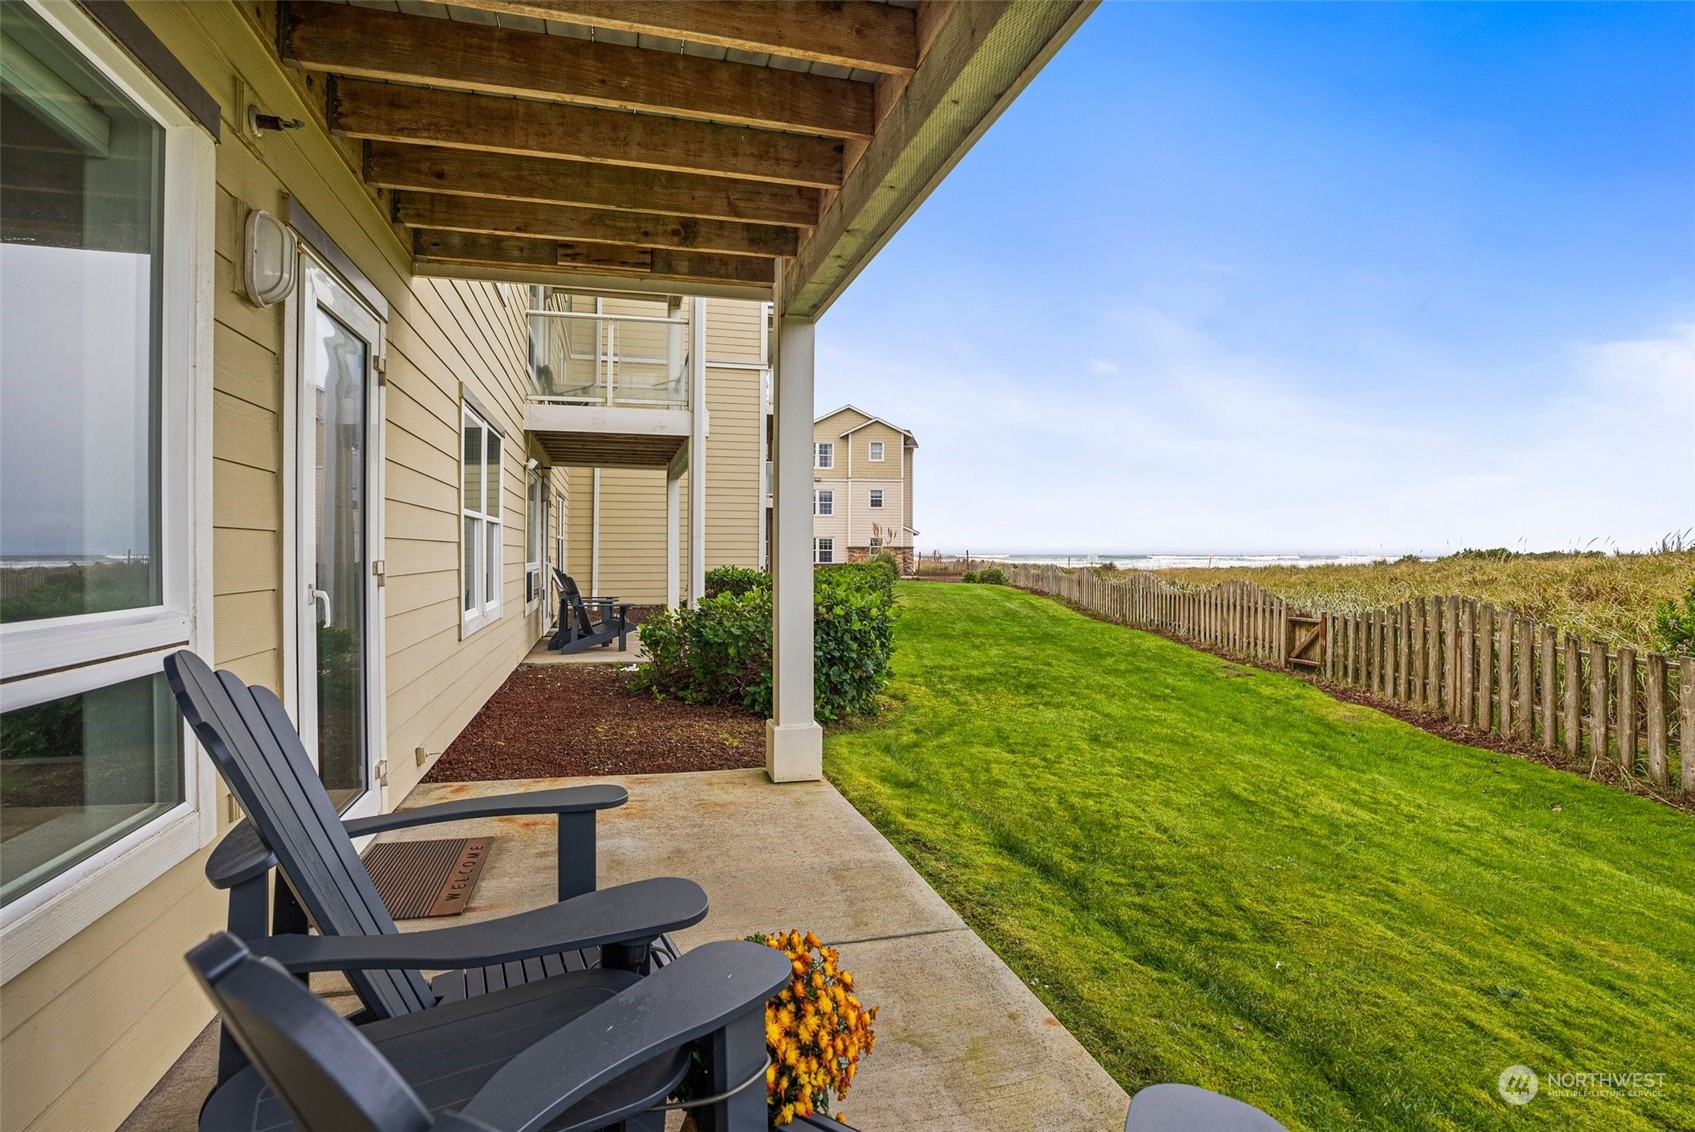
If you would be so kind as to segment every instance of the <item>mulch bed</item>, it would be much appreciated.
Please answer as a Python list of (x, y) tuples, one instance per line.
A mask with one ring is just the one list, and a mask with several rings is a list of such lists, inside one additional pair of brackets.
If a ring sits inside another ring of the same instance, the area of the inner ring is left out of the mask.
[(567, 665), (559, 666), (519, 666), (424, 777), (425, 783), (713, 770), (764, 766), (764, 721), (760, 716), (738, 709), (698, 706), (627, 690), (628, 675), (614, 665)]

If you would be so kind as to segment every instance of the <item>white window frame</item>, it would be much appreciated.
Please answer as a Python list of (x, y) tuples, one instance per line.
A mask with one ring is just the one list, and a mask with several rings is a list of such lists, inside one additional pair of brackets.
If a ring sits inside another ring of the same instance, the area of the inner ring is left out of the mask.
[(541, 602), (546, 585), (544, 568), (548, 551), (548, 498), (545, 469), (536, 468), (529, 471), (526, 494), (525, 553), (526, 600), (525, 615), (533, 612)]
[[(165, 656), (185, 646), (208, 658), (212, 657), (212, 575), (211, 406), (215, 244), (215, 146), (209, 135), (156, 81), (90, 19), (72, 6), (30, 2), (34, 11), (165, 131), (162, 203), (159, 418), (159, 545), (161, 601), (153, 606), (0, 626), (0, 711), (10, 711), (157, 673)], [(181, 754), (183, 801), (0, 909), (0, 983), (7, 982), (212, 840), (217, 829), (214, 772), (185, 724)]]
[(871, 509), (884, 509), (884, 493), (882, 489), (870, 489), (868, 496), (868, 507)]
[(882, 549), (882, 541), (877, 535), (871, 535), (868, 541), (868, 550), (873, 556)]
[(833, 489), (815, 489), (814, 496), (814, 510), (815, 516), (822, 516), (826, 517), (833, 516)]
[[(502, 512), (504, 467), (507, 457), (505, 436), (490, 423), (479, 408), (468, 398), (461, 401), (461, 431), (459, 457), (461, 505), (460, 540), (461, 544), (460, 569), (463, 574), (464, 550), (464, 518), (477, 519), (483, 524), (474, 551), (473, 575), (477, 584), (474, 592), (483, 595), (483, 600), (470, 608), (462, 607), (462, 639), (500, 619), (503, 595), (504, 527)], [(464, 496), (464, 435), (473, 427), (483, 430), (483, 444), (478, 448), (483, 460), (484, 505), (489, 498), (487, 447), (491, 435), (501, 438), (501, 455), (493, 470), (493, 510), (472, 509)], [(493, 597), (489, 597), (490, 564), (486, 562), (487, 526), (491, 524), (499, 530), (493, 544), (500, 549), (501, 561), (493, 564)], [(465, 579), (461, 577), (460, 595), (464, 593)]]
[(883, 441), (870, 441), (868, 444), (868, 458), (869, 462), (884, 462), (885, 458), (885, 445)]
[(827, 470), (834, 468), (834, 443), (829, 441), (815, 442), (815, 468)]
[(815, 537), (813, 541), (813, 565), (823, 565), (834, 564), (833, 545), (833, 537)]

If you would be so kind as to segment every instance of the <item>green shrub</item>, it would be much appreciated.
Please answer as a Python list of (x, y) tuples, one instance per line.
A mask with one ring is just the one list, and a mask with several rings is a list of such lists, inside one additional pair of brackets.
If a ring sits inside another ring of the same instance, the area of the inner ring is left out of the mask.
[(991, 567), (980, 572), (977, 577), (979, 584), (1007, 585), (1007, 580), (1003, 571), (997, 567)]
[(771, 583), (770, 574), (760, 570), (732, 565), (726, 565), (707, 571), (704, 580), (704, 596), (715, 597), (723, 594), (742, 595), (760, 588), (769, 588)]
[(1661, 648), (1674, 655), (1695, 656), (1695, 579), (1691, 579), (1687, 588), (1680, 598), (1675, 598), (1664, 601), (1658, 606), (1655, 622), (1655, 631)]
[[(723, 592), (703, 598), (696, 607), (662, 611), (642, 626), (642, 643), (651, 658), (637, 669), (631, 688), (694, 703), (741, 707), (768, 717), (772, 701), (772, 595), (767, 574), (744, 570), (725, 578), (726, 584), (738, 584), (753, 574), (759, 582), (744, 592)], [(814, 573), (815, 705), (817, 718), (824, 723), (875, 709), (875, 696), (889, 681), (894, 616), (894, 571), (884, 563), (870, 562), (823, 567)]]
[(962, 575), (961, 582), (968, 584), (977, 584), (979, 581), (979, 574), (975, 571), (967, 571)]
[(845, 584), (853, 588), (861, 588), (881, 593), (892, 600), (895, 585), (898, 580), (898, 569), (889, 563), (874, 559), (866, 562), (836, 564), (820, 567), (815, 572), (815, 584)]
[(889, 681), (895, 611), (892, 583), (886, 588), (860, 583), (870, 576), (868, 572), (858, 576), (822, 577), (815, 579), (815, 703), (817, 718), (826, 723), (854, 714), (868, 714), (875, 710), (875, 696)]
[(704, 598), (696, 606), (658, 612), (641, 627), (641, 642), (651, 660), (638, 668), (631, 687), (693, 703), (738, 706), (768, 714), (771, 700), (771, 589), (757, 588), (742, 594), (726, 593)]
[(893, 553), (887, 550), (882, 550), (870, 558), (872, 562), (885, 564), (898, 575), (900, 571), (900, 562)]

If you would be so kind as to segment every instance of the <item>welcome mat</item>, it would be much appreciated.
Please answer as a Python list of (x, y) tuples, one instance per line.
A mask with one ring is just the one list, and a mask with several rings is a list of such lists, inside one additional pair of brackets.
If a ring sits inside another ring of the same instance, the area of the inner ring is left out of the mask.
[(492, 837), (481, 838), (377, 842), (362, 856), (369, 875), (392, 917), (397, 920), (457, 915), (466, 910), (492, 843)]

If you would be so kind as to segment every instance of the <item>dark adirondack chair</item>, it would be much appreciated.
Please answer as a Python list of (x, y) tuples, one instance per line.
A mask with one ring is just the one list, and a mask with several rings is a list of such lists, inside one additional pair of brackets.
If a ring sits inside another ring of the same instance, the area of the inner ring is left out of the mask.
[[(585, 599), (575, 581), (556, 567), (553, 572), (561, 596), (557, 626), (548, 647), (569, 654), (607, 645), (616, 638), (619, 650), (623, 652), (628, 628), (628, 612), (633, 603), (620, 603), (614, 596)], [(592, 614), (588, 604), (592, 601), (596, 608)]]
[(1245, 1103), (1195, 1086), (1170, 1083), (1155, 1085), (1142, 1089), (1133, 1097), (1125, 1125), (1126, 1132), (1286, 1132), (1284, 1126), (1268, 1115)]
[[(679, 878), (656, 878), (594, 891), (593, 813), (625, 799), (621, 788), (586, 787), (462, 801), (344, 822), (338, 817), (280, 701), (265, 688), (250, 688), (229, 672), (216, 673), (186, 649), (165, 659), (165, 672), (183, 714), (249, 817), (212, 855), (207, 873), (230, 891), (231, 929), (259, 953), (274, 956), (295, 972), (344, 971), (365, 1008), (360, 1019), (398, 1019), (470, 999), (514, 994), (532, 986), (583, 977), (620, 979), (650, 968), (648, 949), (668, 931), (698, 923), (707, 913), (706, 895), (694, 882)], [(559, 903), (492, 921), (400, 935), (353, 847), (352, 836), (430, 823), (495, 815), (557, 813), (560, 839)], [(220, 1051), (220, 1081), (243, 1065), (239, 1052), (227, 1040)], [(269, 923), (269, 873), (274, 863), (287, 883), (276, 884), (277, 916)], [(447, 971), (428, 983), (421, 970)], [(601, 968), (589, 970), (596, 948)]]
[(253, 1064), (212, 1093), (200, 1113), (204, 1132), (253, 1132), (297, 1128), (307, 1132), (524, 1132), (604, 1128), (621, 1122), (625, 1130), (663, 1129), (663, 1113), (654, 1109), (674, 1089), (690, 1065), (690, 1044), (702, 1040), (715, 1094), (727, 1094), (698, 1108), (696, 1117), (712, 1132), (766, 1128), (764, 1002), (791, 977), (787, 958), (769, 947), (741, 942), (708, 943), (647, 978), (612, 970), (587, 973), (565, 991), (546, 981), (523, 988), (521, 1006), (491, 1010), (496, 995), (358, 1027), (341, 1017), (273, 962), (257, 958), (233, 935), (225, 931), (190, 951), (187, 962), (216, 1005), (224, 1026)]

